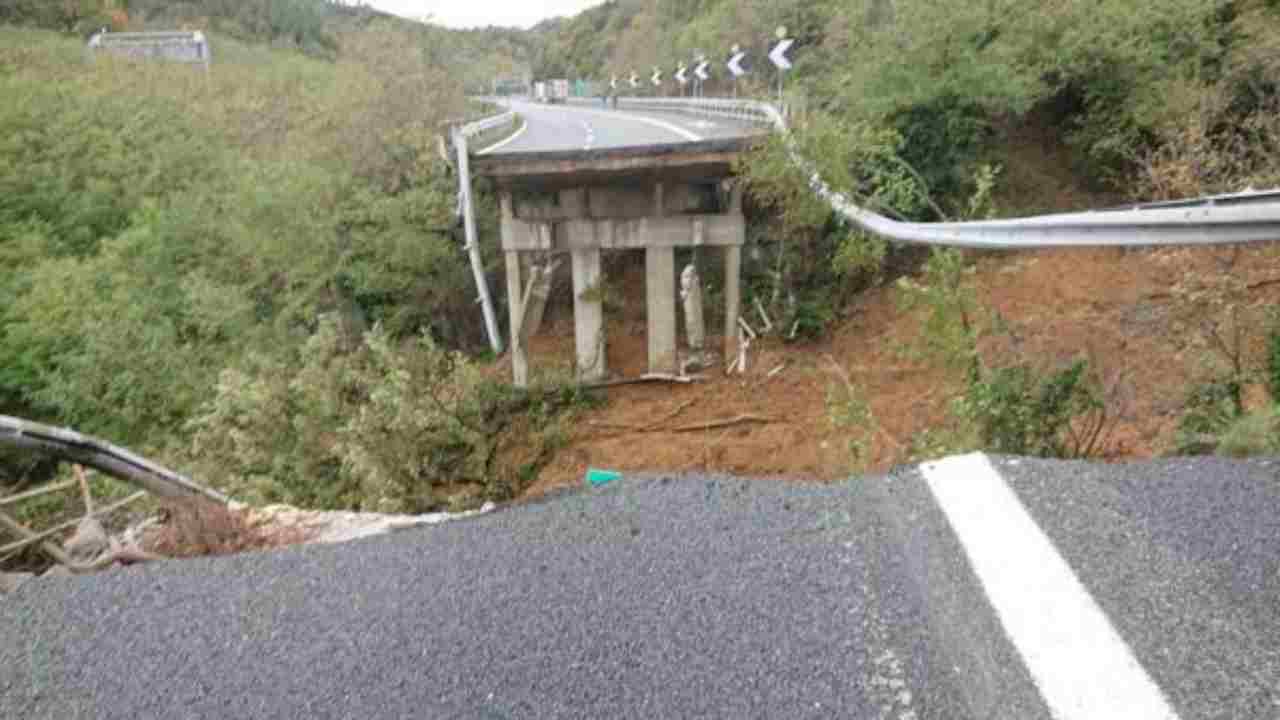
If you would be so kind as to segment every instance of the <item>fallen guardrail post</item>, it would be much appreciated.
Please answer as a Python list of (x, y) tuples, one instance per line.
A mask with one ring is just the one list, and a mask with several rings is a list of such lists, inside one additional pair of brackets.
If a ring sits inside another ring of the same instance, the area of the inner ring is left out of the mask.
[(459, 186), (459, 208), (463, 217), (466, 246), (482, 309), (486, 330), (492, 351), (497, 355), (503, 352), (503, 342), (497, 323), (493, 302), (484, 273), (482, 258), (476, 226), (471, 185), (469, 139), (481, 133), (513, 123), (519, 119), (514, 112), (508, 111), (487, 118), (452, 128), (450, 138), (455, 148)]

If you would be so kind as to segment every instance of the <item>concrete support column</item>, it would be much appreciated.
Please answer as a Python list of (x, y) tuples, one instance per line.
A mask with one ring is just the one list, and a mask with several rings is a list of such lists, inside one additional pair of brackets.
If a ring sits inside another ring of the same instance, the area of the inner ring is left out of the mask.
[(724, 360), (727, 366), (738, 353), (738, 330), (741, 302), (740, 278), (741, 266), (741, 245), (736, 245), (725, 246), (724, 288), (725, 304), (724, 353)]
[(647, 335), (649, 372), (674, 374), (678, 372), (676, 320), (674, 247), (648, 247), (646, 253)]
[(604, 334), (601, 262), (600, 249), (592, 248), (575, 250), (571, 254), (574, 300), (575, 338), (578, 376), (580, 380), (593, 381), (602, 379), (606, 373), (606, 343)]
[(517, 221), (515, 217), (512, 192), (504, 191), (499, 194), (501, 243), (504, 250), (507, 287), (510, 345), (509, 350), (512, 362), (513, 382), (517, 387), (528, 387), (528, 365), (525, 345), (518, 332), (524, 312), (522, 300), (523, 292), (521, 260), (520, 253), (511, 248), (516, 247)]
[(509, 350), (512, 362), (513, 378), (514, 385), (522, 388), (528, 386), (528, 364), (524, 337), (525, 333), (521, 332), (521, 325), (524, 312), (522, 300), (523, 290), (520, 253), (516, 251), (505, 251), (505, 257), (509, 318), (509, 329), (510, 337)]

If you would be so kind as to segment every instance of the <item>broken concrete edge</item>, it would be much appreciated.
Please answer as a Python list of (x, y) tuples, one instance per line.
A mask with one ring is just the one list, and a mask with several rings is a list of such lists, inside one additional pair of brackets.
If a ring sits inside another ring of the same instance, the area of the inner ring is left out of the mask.
[(709, 153), (717, 154), (722, 153), (738, 154), (753, 147), (768, 136), (761, 134), (699, 141), (597, 148), (589, 150), (578, 149), (518, 152), (511, 152), (475, 159), (475, 165), (478, 173), (486, 174), (490, 170), (498, 171), (505, 166), (512, 166), (527, 162), (599, 161), (623, 159), (656, 159), (674, 156), (678, 160), (680, 156), (693, 156)]
[(291, 527), (313, 531), (311, 538), (301, 544), (334, 544), (409, 529), (480, 516), (494, 511), (498, 506), (492, 502), (487, 502), (478, 509), (453, 513), (443, 512), (413, 515), (376, 513), (368, 512), (307, 510), (287, 505), (275, 505), (255, 509), (234, 502), (230, 507), (231, 511), (248, 510), (248, 524), (255, 526)]
[[(367, 512), (308, 510), (280, 504), (256, 508), (234, 501), (227, 507), (234, 512), (247, 512), (249, 526), (256, 528), (292, 529), (308, 531), (308, 538), (300, 542), (284, 544), (279, 547), (337, 544), (394, 533), (399, 531), (481, 516), (495, 511), (499, 506), (489, 501), (476, 510), (451, 513), (443, 512), (415, 515), (389, 514)], [(159, 518), (151, 517), (129, 527), (117, 536), (123, 543), (139, 543), (146, 530), (161, 523)], [(0, 596), (17, 591), (18, 587), (37, 576), (31, 573), (0, 573)], [(37, 577), (79, 577), (63, 565), (55, 565)], [(180, 561), (184, 558), (164, 558), (171, 561)]]
[(14, 573), (6, 572), (0, 572), (0, 596), (11, 594), (17, 591), (23, 584), (36, 577), (33, 573), (25, 572), (18, 572)]

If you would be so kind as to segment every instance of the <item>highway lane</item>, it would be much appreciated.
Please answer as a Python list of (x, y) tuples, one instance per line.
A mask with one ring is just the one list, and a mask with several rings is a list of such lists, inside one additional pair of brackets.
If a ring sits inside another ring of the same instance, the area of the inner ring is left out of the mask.
[(483, 154), (500, 154), (559, 151), (576, 151), (665, 144), (740, 137), (761, 132), (759, 128), (727, 119), (704, 118), (681, 114), (638, 113), (608, 109), (603, 106), (576, 105), (549, 105), (524, 101), (509, 101), (509, 106), (523, 117), (526, 124), (524, 129), (509, 139), (476, 150)]
[(825, 486), (702, 477), (641, 476), (464, 521), (347, 544), (160, 565), (77, 579), (32, 581), (0, 602), (0, 717), (613, 718), (694, 717), (891, 718), (895, 720), (1280, 718), (1280, 461), (1195, 459), (1113, 466), (968, 456)]

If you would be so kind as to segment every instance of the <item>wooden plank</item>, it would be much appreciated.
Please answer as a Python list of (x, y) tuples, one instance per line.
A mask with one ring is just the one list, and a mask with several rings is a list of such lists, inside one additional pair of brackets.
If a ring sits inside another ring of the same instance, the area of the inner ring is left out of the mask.
[(0, 507), (11, 506), (30, 499), (50, 494), (71, 488), (77, 483), (73, 480), (67, 480), (62, 482), (16, 494), (8, 497), (0, 498)]
[[(76, 526), (84, 517), (105, 515), (115, 511), (135, 502), (146, 496), (147, 492), (139, 491), (117, 502), (99, 509), (89, 515), (70, 520), (38, 533), (34, 532), (19, 523), (10, 516), (0, 512), (0, 524), (23, 539), (0, 547), (0, 556), (33, 545)], [(65, 564), (67, 563), (55, 557), (58, 562)]]

